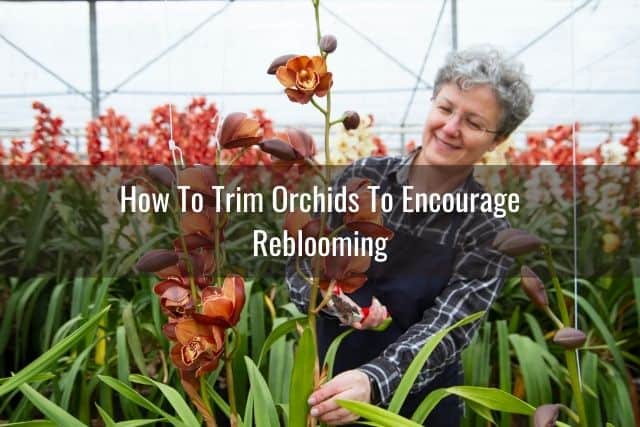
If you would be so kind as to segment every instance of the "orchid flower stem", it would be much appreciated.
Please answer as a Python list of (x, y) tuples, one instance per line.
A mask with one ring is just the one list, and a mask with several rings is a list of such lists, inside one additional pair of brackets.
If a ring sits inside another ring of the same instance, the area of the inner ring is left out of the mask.
[[(193, 267), (190, 256), (188, 254), (188, 250), (184, 236), (180, 227), (180, 219), (178, 216), (177, 210), (172, 209), (172, 213), (177, 226), (179, 230), (179, 235), (180, 243), (182, 251), (186, 256), (186, 264), (188, 272), (191, 293), (194, 305), (197, 305), (199, 301), (199, 297), (197, 288), (195, 283), (193, 271)], [(176, 202), (178, 201), (178, 196), (176, 188), (172, 188), (172, 192), (175, 198)], [(176, 172), (176, 185), (177, 183), (177, 174)]]
[(561, 405), (561, 409), (571, 418), (572, 418), (574, 422), (579, 423), (579, 418), (578, 414), (577, 414), (568, 407), (564, 405)]
[[(572, 390), (579, 416), (579, 425), (582, 427), (588, 427), (588, 423), (586, 415), (586, 409), (582, 392), (581, 380), (579, 374), (577, 362), (578, 353), (575, 349), (570, 351), (565, 351), (565, 358), (566, 364), (569, 374)], [(552, 282), (556, 291), (557, 299), (563, 326), (571, 324), (561, 285), (555, 267), (552, 254), (551, 249), (548, 245), (544, 245), (542, 249), (551, 276)]]
[(275, 322), (276, 314), (276, 310), (274, 306), (273, 302), (269, 296), (265, 294), (264, 297), (265, 306), (266, 306), (270, 314), (272, 322)]
[(316, 26), (316, 30), (317, 44), (319, 45), (321, 37), (321, 34), (319, 20), (319, 0), (312, 0), (312, 2), (314, 7), (314, 11)]
[(317, 314), (328, 304), (331, 299), (332, 294), (336, 284), (336, 280), (332, 280), (325, 295), (323, 299), (317, 307), (315, 308), (314, 313)]
[[(331, 181), (330, 170), (325, 166), (331, 164), (330, 157), (329, 140), (331, 105), (331, 93), (329, 89), (326, 95), (326, 108), (322, 108), (312, 97), (311, 101), (312, 105), (322, 113), (324, 117), (324, 141), (325, 157), (324, 180), (324, 195), (328, 198), (328, 186)], [(317, 342), (316, 315), (315, 311), (319, 289), (320, 273), (320, 262), (316, 262), (314, 268), (314, 273), (313, 282), (310, 295), (308, 311), (308, 324), (314, 341)], [(313, 0), (314, 11), (318, 49), (321, 36), (319, 13), (319, 0)], [(319, 378), (319, 360), (316, 346), (314, 369), (313, 375), (315, 387)], [(327, 222), (327, 212), (322, 212), (320, 216), (320, 237), (324, 236), (325, 225)], [(311, 418), (311, 426), (315, 426), (316, 422), (315, 418)]]
[(562, 322), (553, 312), (549, 306), (547, 306), (543, 309), (548, 316), (554, 323), (558, 329), (565, 327), (565, 326)]
[(577, 363), (578, 354), (577, 350), (569, 350), (565, 352), (565, 359), (570, 379), (573, 395), (579, 416), (578, 425), (582, 427), (588, 427), (588, 419), (586, 415), (586, 410)]
[(330, 122), (330, 127), (331, 127), (337, 124), (343, 123), (344, 119), (344, 116), (340, 117), (340, 118)]
[[(224, 178), (230, 167), (245, 154), (249, 147), (242, 147), (240, 151), (228, 162), (227, 167), (220, 175), (221, 180), (224, 180)], [(216, 156), (216, 162), (218, 161)]]
[(329, 239), (332, 239), (344, 230), (347, 227), (343, 224), (342, 224), (330, 233), (328, 236)]
[(212, 414), (212, 410), (209, 399), (208, 391), (206, 385), (206, 378), (203, 374), (200, 378), (200, 390), (202, 399), (204, 403), (205, 407), (210, 414)]
[(562, 288), (555, 267), (552, 254), (551, 249), (548, 245), (544, 245), (542, 249), (551, 277), (554, 288), (556, 292), (557, 303), (560, 311), (562, 323), (565, 325), (569, 325), (571, 324), (569, 315), (568, 311), (563, 294)]
[[(226, 382), (227, 386), (229, 403), (230, 407), (230, 425), (233, 427), (237, 427), (237, 408), (235, 396), (235, 391), (232, 364), (233, 352), (229, 351), (229, 334), (226, 338), (225, 351), (225, 362)], [(239, 336), (236, 333), (236, 337), (234, 340)]]
[(327, 111), (322, 107), (321, 107), (312, 97), (310, 101), (312, 105), (324, 115), (327, 116)]
[(236, 351), (239, 349), (241, 342), (242, 339), (240, 334), (236, 327), (232, 326), (231, 328), (233, 335), (233, 345), (232, 349), (228, 351), (228, 354), (224, 357), (228, 357), (231, 361), (235, 355)]
[(305, 163), (309, 165), (314, 171), (322, 180), (325, 185), (328, 185), (329, 183), (320, 169), (317, 164), (316, 164), (308, 157), (305, 158)]

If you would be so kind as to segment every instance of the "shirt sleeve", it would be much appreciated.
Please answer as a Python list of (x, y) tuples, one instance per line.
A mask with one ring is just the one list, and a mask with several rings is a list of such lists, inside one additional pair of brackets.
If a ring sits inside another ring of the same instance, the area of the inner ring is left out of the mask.
[[(378, 357), (358, 368), (369, 376), (378, 389), (379, 404), (387, 405), (407, 368), (428, 339), (439, 331), (454, 324), (467, 316), (480, 311), (488, 311), (499, 292), (505, 277), (514, 260), (493, 249), (491, 245), (496, 233), (500, 230), (508, 227), (508, 222), (486, 217), (483, 222), (467, 232), (455, 258), (453, 273), (447, 285), (435, 301), (434, 306), (425, 311), (422, 320), (413, 325)], [(482, 320), (456, 328), (448, 334), (435, 349), (426, 362), (412, 388), (411, 393), (419, 392), (457, 358), (462, 351), (470, 342)]]

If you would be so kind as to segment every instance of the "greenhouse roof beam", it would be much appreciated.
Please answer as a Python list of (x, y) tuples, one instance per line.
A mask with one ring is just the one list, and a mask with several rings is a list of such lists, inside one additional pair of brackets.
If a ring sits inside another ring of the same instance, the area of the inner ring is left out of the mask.
[(224, 12), (233, 2), (233, 0), (228, 0), (224, 6), (211, 14), (196, 26), (174, 42), (157, 55), (148, 61), (115, 86), (110, 90), (106, 91), (101, 100), (105, 99), (112, 94), (118, 92), (120, 88), (128, 83), (174, 49), (192, 36), (215, 18)]
[(577, 7), (570, 12), (543, 32), (533, 39), (523, 47), (513, 54), (512, 54), (510, 58), (513, 58), (520, 55), (538, 42), (544, 38), (554, 30), (560, 26), (579, 11), (585, 7), (594, 0), (585, 0), (582, 4)]
[[(441, 22), (442, 17), (446, 8), (447, 0), (443, 0), (441, 8), (435, 25), (432, 32), (428, 47), (422, 61), (418, 75), (422, 76), (429, 56), (434, 43), (435, 38)], [(416, 79), (415, 84), (412, 91), (400, 123), (401, 127), (405, 125), (406, 121), (411, 109), (417, 91), (419, 87), (420, 79)]]
[[(207, 91), (193, 90), (189, 91), (147, 90), (139, 90), (137, 91), (120, 91), (116, 94), (122, 95), (143, 96), (155, 95), (174, 96), (281, 96), (283, 92), (277, 91)], [(567, 95), (571, 94), (580, 95), (636, 95), (640, 94), (640, 88), (634, 89), (610, 88), (612, 89), (576, 89), (538, 88), (533, 90), (536, 94), (556, 94)], [(76, 95), (68, 92), (47, 91), (47, 92), (2, 93), (0, 93), (0, 99), (9, 99), (54, 97)], [(412, 88), (409, 87), (405, 88), (386, 88), (333, 90), (332, 94), (372, 94), (391, 93), (412, 92)], [(84, 95), (88, 96), (89, 92), (80, 92)]]
[[(615, 54), (619, 52), (640, 41), (640, 35), (615, 48), (608, 51), (600, 56), (594, 60), (580, 67), (574, 71), (574, 74), (584, 71), (601, 62), (609, 58)], [(568, 77), (564, 77), (557, 80), (553, 83), (548, 86), (550, 87), (554, 87), (563, 82), (569, 79)]]
[(343, 18), (322, 4), (320, 6), (328, 13), (344, 25), (366, 41), (386, 57), (405, 71), (422, 83), (424, 88), (430, 89), (433, 87), (419, 75), (406, 65), (389, 53), (372, 39), (360, 31)]
[(0, 38), (4, 40), (7, 44), (20, 53), (40, 68), (60, 82), (64, 84), (69, 90), (81, 96), (87, 100), (91, 101), (90, 97), (81, 91), (69, 82), (56, 73), (16, 44), (0, 33)]

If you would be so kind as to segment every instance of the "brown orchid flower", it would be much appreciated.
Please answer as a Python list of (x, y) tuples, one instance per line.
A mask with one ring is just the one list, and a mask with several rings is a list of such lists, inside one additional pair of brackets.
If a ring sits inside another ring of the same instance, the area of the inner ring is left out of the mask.
[(208, 287), (203, 290), (202, 295), (202, 315), (196, 318), (204, 322), (221, 319), (230, 326), (235, 326), (239, 320), (241, 312), (245, 302), (245, 287), (243, 278), (238, 275), (228, 275), (224, 280), (222, 287)]
[[(226, 223), (227, 219), (227, 215), (219, 214), (217, 216), (213, 208), (207, 207), (201, 212), (187, 212), (181, 215), (180, 222), (180, 229), (185, 240), (189, 237), (189, 242), (192, 246), (187, 245), (188, 250), (199, 247), (209, 247), (203, 244), (199, 245), (206, 240), (213, 244), (216, 229), (219, 229), (220, 240), (224, 238), (222, 230)], [(174, 244), (177, 250), (183, 250), (180, 239), (175, 239)], [(223, 222), (218, 226), (215, 221)], [(198, 238), (189, 236), (198, 236)]]
[(224, 328), (218, 326), (202, 324), (191, 318), (177, 320), (173, 331), (178, 342), (171, 348), (171, 358), (174, 364), (181, 370), (190, 371), (195, 370), (197, 378), (207, 372), (211, 372), (217, 367), (218, 361), (224, 349), (225, 335)]
[[(217, 175), (214, 167), (202, 165), (198, 165), (186, 168), (178, 172), (178, 184), (182, 186), (188, 186), (189, 188), (186, 192), (189, 196), (194, 193), (198, 193), (202, 194), (204, 201), (207, 206), (215, 206), (216, 204), (215, 194), (212, 186), (217, 185)], [(187, 207), (193, 205), (190, 202), (182, 201), (182, 205)]]
[(236, 112), (228, 115), (223, 122), (221, 128), (218, 140), (222, 148), (227, 149), (246, 147), (256, 144), (262, 139), (260, 124), (258, 120), (248, 117), (246, 113)]
[(375, 213), (373, 207), (373, 196), (371, 191), (367, 188), (369, 181), (362, 178), (351, 178), (346, 184), (346, 190), (350, 193), (355, 193), (359, 196), (357, 200), (358, 208), (357, 212), (347, 212), (344, 216), (343, 221), (347, 228), (352, 231), (357, 231), (371, 237), (378, 237), (393, 238), (393, 232), (384, 226), (380, 201), (376, 199)]
[(283, 132), (276, 133), (275, 138), (260, 143), (261, 150), (272, 155), (273, 160), (282, 164), (292, 165), (298, 163), (304, 163), (305, 159), (314, 157), (316, 153), (315, 143), (312, 136), (307, 132), (303, 130), (294, 128), (288, 128)]
[(314, 95), (321, 97), (325, 96), (333, 84), (332, 75), (327, 69), (325, 60), (320, 56), (297, 56), (288, 60), (284, 66), (280, 66), (276, 72), (276, 76), (281, 84), (286, 88), (285, 92), (291, 101), (303, 104), (308, 103)]
[(348, 294), (353, 293), (365, 284), (367, 277), (366, 272), (369, 268), (371, 263), (371, 256), (364, 255), (356, 256), (330, 256), (324, 257), (324, 280), (320, 280), (320, 286), (323, 290), (327, 290), (331, 281), (335, 280), (336, 288)]
[[(283, 228), (284, 228), (290, 236), (296, 236), (301, 229), (304, 237), (309, 237), (318, 238), (320, 229), (320, 218), (312, 218), (310, 214), (297, 210), (296, 210), (285, 213)], [(325, 223), (325, 235), (331, 234), (331, 231)]]
[(186, 255), (182, 252), (178, 251), (175, 252), (178, 257), (178, 261), (159, 270), (153, 271), (159, 278), (165, 280), (170, 279), (180, 283), (185, 287), (190, 287), (189, 280), (191, 276), (200, 289), (208, 286), (211, 282), (211, 277), (216, 267), (215, 260), (211, 249), (207, 247), (199, 247), (192, 250)]
[(190, 290), (185, 285), (184, 281), (171, 278), (158, 283), (154, 287), (154, 291), (160, 298), (160, 304), (162, 309), (169, 317), (180, 318), (192, 313), (194, 309), (194, 305)]

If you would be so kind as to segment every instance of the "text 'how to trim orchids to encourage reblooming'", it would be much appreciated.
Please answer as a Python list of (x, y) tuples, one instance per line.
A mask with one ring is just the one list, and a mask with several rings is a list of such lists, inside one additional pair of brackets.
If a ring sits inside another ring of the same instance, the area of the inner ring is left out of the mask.
[[(332, 235), (320, 237), (314, 221), (307, 221), (306, 215), (324, 212), (351, 215), (356, 223), (361, 212), (378, 213), (388, 213), (399, 208), (406, 213), (444, 212), (449, 213), (468, 213), (478, 211), (492, 214), (497, 217), (504, 217), (507, 210), (513, 214), (520, 209), (519, 194), (511, 193), (415, 193), (413, 186), (403, 186), (401, 198), (395, 197), (391, 193), (381, 192), (379, 186), (366, 185), (366, 191), (355, 191), (347, 184), (334, 191), (331, 187), (326, 194), (315, 185), (309, 192), (292, 192), (284, 186), (275, 186), (272, 191), (270, 204), (272, 212), (294, 214), (286, 218), (282, 237), (269, 237), (265, 230), (256, 229), (253, 233), (253, 256), (373, 256), (376, 262), (384, 262), (388, 259), (385, 250), (389, 233), (366, 233), (360, 236), (358, 230), (352, 230), (353, 234), (348, 236)], [(235, 192), (226, 192), (224, 186), (211, 185), (211, 197), (193, 190), (190, 185), (178, 185), (176, 194), (179, 200), (178, 205), (182, 213), (211, 211), (211, 213), (263, 213), (265, 209), (265, 194), (258, 192), (244, 192), (238, 187)], [(156, 193), (138, 192), (135, 186), (122, 185), (119, 196), (121, 213), (163, 213), (169, 210), (171, 193)], [(292, 221), (296, 213), (305, 217), (299, 221)], [(294, 224), (308, 224), (300, 227)]]

